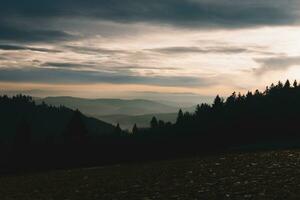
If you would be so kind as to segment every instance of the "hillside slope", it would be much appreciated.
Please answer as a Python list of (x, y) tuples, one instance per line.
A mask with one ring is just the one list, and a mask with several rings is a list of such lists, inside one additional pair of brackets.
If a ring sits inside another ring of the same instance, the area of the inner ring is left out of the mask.
[[(68, 108), (64, 107), (56, 107), (45, 105), (47, 104), (37, 105), (34, 103), (30, 97), (20, 96), (11, 98), (4, 97), (0, 97), (0, 104), (1, 116), (0, 114), (1, 128), (0, 141), (5, 142), (12, 142), (14, 136), (19, 125), (21, 121), (26, 121), (29, 125), (32, 133), (32, 137), (34, 141), (38, 141), (40, 142), (49, 139), (61, 140), (61, 136), (74, 113), (74, 111)], [(82, 119), (87, 129), (91, 136), (95, 136), (105, 134), (111, 134), (114, 130), (114, 126), (102, 121), (89, 117), (82, 115)]]
[(44, 102), (50, 105), (58, 106), (63, 105), (73, 109), (79, 109), (84, 113), (93, 116), (98, 115), (96, 116), (103, 115), (101, 116), (108, 115), (140, 115), (156, 113), (168, 113), (177, 112), (179, 108), (167, 105), (154, 101), (139, 99), (128, 100), (118, 99), (89, 99), (70, 97), (47, 97), (45, 98), (37, 99), (36, 102), (39, 103)]

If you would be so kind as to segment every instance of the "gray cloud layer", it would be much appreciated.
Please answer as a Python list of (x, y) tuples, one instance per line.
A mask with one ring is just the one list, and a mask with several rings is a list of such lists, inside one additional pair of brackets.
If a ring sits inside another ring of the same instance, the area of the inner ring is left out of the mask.
[(283, 56), (278, 56), (280, 57), (275, 57), (259, 59), (256, 59), (254, 60), (262, 66), (254, 70), (257, 75), (261, 75), (270, 71), (277, 71), (286, 70), (291, 67), (294, 66), (300, 66), (300, 56), (291, 57)]
[(125, 73), (121, 74), (105, 72), (83, 71), (77, 71), (67, 70), (63, 68), (55, 69), (43, 68), (21, 69), (9, 69), (0, 69), (0, 81), (17, 82), (56, 83), (61, 83), (65, 84), (72, 83), (102, 83), (125, 84), (141, 84), (159, 86), (187, 86), (192, 87), (205, 86), (213, 84), (216, 84), (216, 80), (206, 78), (186, 76), (138, 76), (131, 73)]
[(62, 51), (52, 49), (42, 48), (31, 47), (18, 45), (12, 45), (4, 44), (0, 44), (0, 49), (3, 50), (9, 50), (7, 51), (13, 50), (11, 51), (18, 50), (25, 50), (41, 52), (58, 53)]
[(60, 30), (56, 30), (38, 29), (36, 27), (30, 26), (25, 27), (20, 25), (4, 25), (2, 24), (6, 22), (2, 22), (0, 17), (0, 40), (18, 42), (52, 42), (63, 41), (73, 39), (75, 37), (65, 32)]
[[(138, 74), (137, 69), (159, 69), (159, 67), (143, 66), (138, 65), (154, 65), (159, 62), (150, 63), (151, 59), (140, 59), (144, 62), (137, 62), (145, 50), (136, 53), (125, 50), (98, 48), (87, 46), (83, 43), (64, 43), (67, 41), (92, 38), (99, 35), (105, 41), (107, 35), (117, 35), (117, 37), (124, 37), (124, 30), (128, 29), (128, 33), (134, 35), (136, 30), (129, 30), (134, 25), (127, 27), (128, 23), (140, 23), (141, 29), (149, 24), (173, 26), (177, 28), (198, 29), (229, 29), (250, 28), (264, 26), (299, 25), (300, 19), (299, 12), (300, 0), (250, 0), (246, 1), (240, 0), (54, 0), (50, 1), (34, 0), (1, 0), (0, 11), (0, 50), (9, 51), (30, 51), (56, 53), (61, 51), (82, 54), (86, 54), (80, 59), (73, 56), (56, 59), (48, 59), (44, 56), (32, 59), (41, 59), (36, 65), (40, 68), (29, 68), (30, 63), (26, 56), (34, 52), (25, 53), (25, 58), (18, 60), (11, 57), (10, 61), (19, 61), (15, 63), (4, 62), (6, 69), (0, 69), (0, 81), (25, 82), (64, 83), (110, 83), (123, 84), (128, 83), (167, 86), (182, 86), (190, 87), (217, 84), (219, 80), (190, 76), (156, 76), (152, 74)], [(168, 54), (191, 53), (198, 53), (207, 54), (211, 53), (226, 54), (251, 53), (265, 55), (275, 55), (262, 49), (257, 49), (249, 47), (215, 46), (208, 47), (180, 46), (152, 49), (146, 49), (149, 56), (158, 53)], [(286, 69), (300, 63), (300, 57), (286, 57), (277, 55), (277, 57), (255, 60), (261, 67), (256, 70), (255, 74), (262, 74), (268, 71)], [(81, 60), (88, 59), (97, 54), (103, 54), (112, 58), (111, 60), (98, 63), (94, 60)], [(59, 50), (33, 47), (32, 43), (51, 43), (51, 46), (57, 46)], [(12, 67), (22, 67), (22, 60), (28, 69), (8, 69)], [(7, 56), (0, 54), (0, 60), (8, 60)], [(104, 23), (113, 24), (111, 29), (105, 27)], [(179, 68), (169, 67), (163, 67), (167, 70), (176, 70)], [(87, 26), (79, 25), (88, 22)], [(146, 28), (141, 32), (148, 33)], [(127, 66), (132, 63), (137, 66)], [(105, 34), (101, 34), (101, 28)], [(155, 57), (159, 59), (164, 56)], [(107, 66), (97, 66), (102, 64)]]
[(212, 24), (229, 27), (255, 25), (282, 24), (291, 23), (297, 20), (296, 16), (298, 0), (288, 0), (284, 1), (280, 0), (253, 0), (249, 1), (231, 0), (151, 0), (97, 0), (88, 0), (84, 1), (80, 0), (54, 0), (50, 1), (30, 0), (25, 1), (19, 0), (2, 0), (0, 10), (1, 16), (13, 15), (29, 17), (83, 16), (92, 17), (108, 20), (126, 22), (163, 22), (172, 24), (191, 25), (205, 25)]
[[(137, 22), (165, 24), (176, 26), (182, 26), (192, 28), (238, 28), (271, 25), (287, 25), (298, 24), (300, 20), (298, 9), (300, 5), (299, 0), (253, 0), (249, 1), (233, 0), (153, 0), (84, 0), (54, 0), (50, 1), (32, 0), (1, 0), (0, 10), (0, 40), (7, 40), (35, 42), (54, 41), (67, 39), (72, 36), (62, 30), (54, 30), (40, 29), (39, 27), (44, 26), (58, 18), (62, 18), (66, 19), (71, 18), (84, 18), (125, 23), (133, 23)], [(20, 21), (28, 21), (32, 22), (30, 26), (25, 27)], [(44, 24), (36, 22), (37, 19), (42, 19)]]
[(262, 54), (273, 55), (273, 53), (271, 52), (266, 51), (260, 48), (249, 48), (237, 47), (233, 47), (227, 46), (229, 47), (221, 46), (203, 47), (203, 48), (191, 46), (178, 46), (174, 47), (169, 47), (152, 49), (148, 49), (146, 50), (156, 52), (168, 54), (187, 53), (197, 53), (206, 54), (215, 53), (220, 54), (218, 53), (226, 54), (230, 54), (249, 53), (257, 53)]

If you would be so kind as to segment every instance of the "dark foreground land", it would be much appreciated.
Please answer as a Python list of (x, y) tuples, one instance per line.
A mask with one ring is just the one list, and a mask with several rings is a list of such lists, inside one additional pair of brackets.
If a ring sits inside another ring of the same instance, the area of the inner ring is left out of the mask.
[(151, 199), (185, 199), (189, 200), (200, 199), (300, 199), (300, 150), (287, 150), (285, 151), (274, 151), (250, 153), (236, 153), (205, 157), (153, 162), (149, 163), (116, 165), (96, 168), (65, 170), (32, 174), (0, 177), (0, 200), (7, 200), (14, 199), (19, 200), (54, 200), (67, 199), (71, 200), (98, 199), (102, 200), (125, 199), (133, 200), (138, 199), (150, 200)]

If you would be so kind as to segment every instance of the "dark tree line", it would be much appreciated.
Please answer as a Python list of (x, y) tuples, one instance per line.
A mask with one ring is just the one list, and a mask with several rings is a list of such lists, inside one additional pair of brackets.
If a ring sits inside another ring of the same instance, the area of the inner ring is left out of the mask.
[(212, 105), (204, 103), (197, 106), (194, 113), (185, 112), (179, 110), (176, 123), (172, 124), (169, 123), (159, 122), (155, 117), (150, 121), (151, 129), (141, 130), (138, 134), (161, 137), (166, 136), (171, 140), (192, 138), (197, 140), (197, 145), (201, 148), (207, 149), (212, 148), (223, 148), (248, 144), (287, 141), (297, 141), (300, 137), (300, 125), (298, 125), (300, 120), (300, 87), (295, 80), (292, 85), (288, 79), (284, 84), (279, 81), (276, 85), (272, 84), (262, 92), (258, 90), (244, 94), (238, 93), (234, 93), (225, 99), (217, 95)]
[(134, 125), (131, 133), (122, 130), (119, 124), (115, 127), (95, 119), (86, 117), (79, 110), (74, 111), (64, 107), (54, 107), (44, 104), (36, 105), (32, 98), (20, 95), (14, 97), (0, 96), (0, 119), (1, 123), (0, 146), (1, 153), (0, 169), (21, 169), (52, 168), (87, 166), (111, 163), (117, 163), (123, 161), (133, 161), (154, 159), (219, 151), (259, 144), (266, 146), (276, 144), (290, 147), (294, 145), (300, 146), (300, 87), (296, 81), (292, 84), (287, 80), (284, 84), (279, 82), (268, 87), (262, 92), (258, 90), (244, 94), (234, 93), (225, 99), (217, 96), (212, 104), (202, 104), (197, 106), (194, 113), (185, 112), (179, 110), (176, 122), (174, 124), (160, 120), (154, 116), (150, 122), (150, 128), (142, 128)]

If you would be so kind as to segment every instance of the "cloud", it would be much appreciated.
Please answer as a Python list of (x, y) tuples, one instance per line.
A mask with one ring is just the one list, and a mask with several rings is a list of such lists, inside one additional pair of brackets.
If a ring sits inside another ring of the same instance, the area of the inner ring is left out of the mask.
[(145, 85), (166, 86), (195, 87), (202, 86), (206, 86), (216, 84), (217, 79), (215, 80), (212, 78), (189, 76), (140, 76), (130, 72), (123, 72), (123, 74), (110, 72), (104, 72), (86, 71), (82, 70), (78, 71), (62, 69), (37, 68), (27, 69), (14, 69), (0, 68), (0, 81), (7, 82), (18, 82), (41, 83), (61, 83), (65, 84), (72, 83), (101, 83), (124, 84), (140, 84)]
[(40, 67), (49, 67), (64, 68), (75, 68), (79, 66), (83, 67), (87, 67), (91, 66), (87, 64), (77, 63), (73, 62), (75, 63), (69, 62), (46, 62), (42, 64), (41, 63)]
[(54, 42), (70, 40), (75, 38), (74, 36), (70, 34), (63, 31), (58, 30), (38, 29), (34, 27), (29, 26), (25, 27), (20, 27), (16, 25), (11, 25), (9, 26), (1, 24), (1, 19), (0, 22), (0, 40), (4, 41), (23, 42), (31, 43), (34, 42)]
[[(109, 63), (103, 64), (95, 62), (81, 62), (83, 63), (77, 62), (44, 62), (46, 63), (41, 63), (39, 66), (42, 68), (59, 68), (74, 69), (78, 69), (78, 68), (95, 71), (107, 71), (117, 73), (125, 73), (123, 72), (131, 73), (131, 70), (142, 70), (140, 69), (149, 70), (162, 70), (162, 69), (161, 67), (146, 66), (134, 65), (123, 65), (119, 63)], [(179, 68), (173, 67), (164, 67), (163, 70), (179, 70)]]
[(273, 55), (273, 53), (259, 49), (252, 48), (234, 47), (217, 46), (211, 47), (203, 47), (203, 48), (192, 46), (172, 46), (174, 47), (169, 47), (150, 49), (146, 49), (146, 50), (160, 53), (169, 54), (176, 54), (189, 53), (212, 54), (231, 54), (250, 53), (257, 53), (262, 54)]
[(94, 53), (103, 54), (112, 54), (125, 53), (127, 54), (131, 52), (124, 50), (111, 49), (101, 48), (90, 47), (84, 46), (82, 46), (66, 45), (64, 47), (78, 53), (87, 54), (96, 54)]
[(256, 59), (254, 60), (261, 65), (259, 66), (261, 67), (254, 69), (255, 74), (260, 75), (264, 74), (270, 71), (283, 71), (288, 69), (293, 66), (300, 66), (300, 56), (289, 57), (287, 56), (281, 56), (277, 57), (263, 58)]
[(206, 27), (211, 28), (221, 27), (226, 28), (237, 28), (254, 26), (275, 25), (282, 25), (299, 23), (299, 14), (298, 10), (299, 4), (299, 0), (289, 0), (285, 1), (279, 0), (253, 0), (249, 1), (233, 0), (152, 0), (108, 0), (91, 0), (87, 1), (77, 0), (55, 0), (49, 1), (29, 0), (25, 1), (15, 0), (2, 0), (0, 11), (2, 17), (15, 16), (31, 18), (76, 17), (84, 17), (124, 23), (134, 23), (138, 22), (170, 24), (170, 25), (202, 28)]
[[(25, 1), (15, 0), (2, 0), (0, 8), (0, 41), (19, 43), (40, 43), (68, 41), (97, 36), (106, 37), (118, 36), (119, 37), (124, 37), (126, 31), (128, 35), (134, 35), (138, 32), (147, 33), (150, 23), (154, 27), (172, 26), (173, 27), (187, 29), (230, 29), (251, 28), (259, 26), (263, 26), (299, 25), (300, 17), (298, 8), (300, 4), (299, 0), (289, 0), (285, 1), (279, 0), (253, 0), (249, 1), (233, 0), (152, 0), (90, 0), (86, 1), (78, 0), (55, 0), (49, 1), (29, 0)], [(71, 45), (70, 48), (80, 53), (88, 53), (94, 51), (105, 53), (122, 53), (115, 50), (110, 52), (109, 49), (95, 49), (91, 48), (81, 49)], [(131, 28), (138, 24), (140, 27)], [(131, 27), (127, 27), (130, 23)]]
[(11, 51), (20, 50), (25, 50), (41, 52), (56, 53), (62, 52), (63, 51), (53, 49), (41, 48), (36, 47), (32, 47), (17, 45), (1, 44), (0, 45), (0, 50), (9, 50), (7, 51), (13, 50)]

